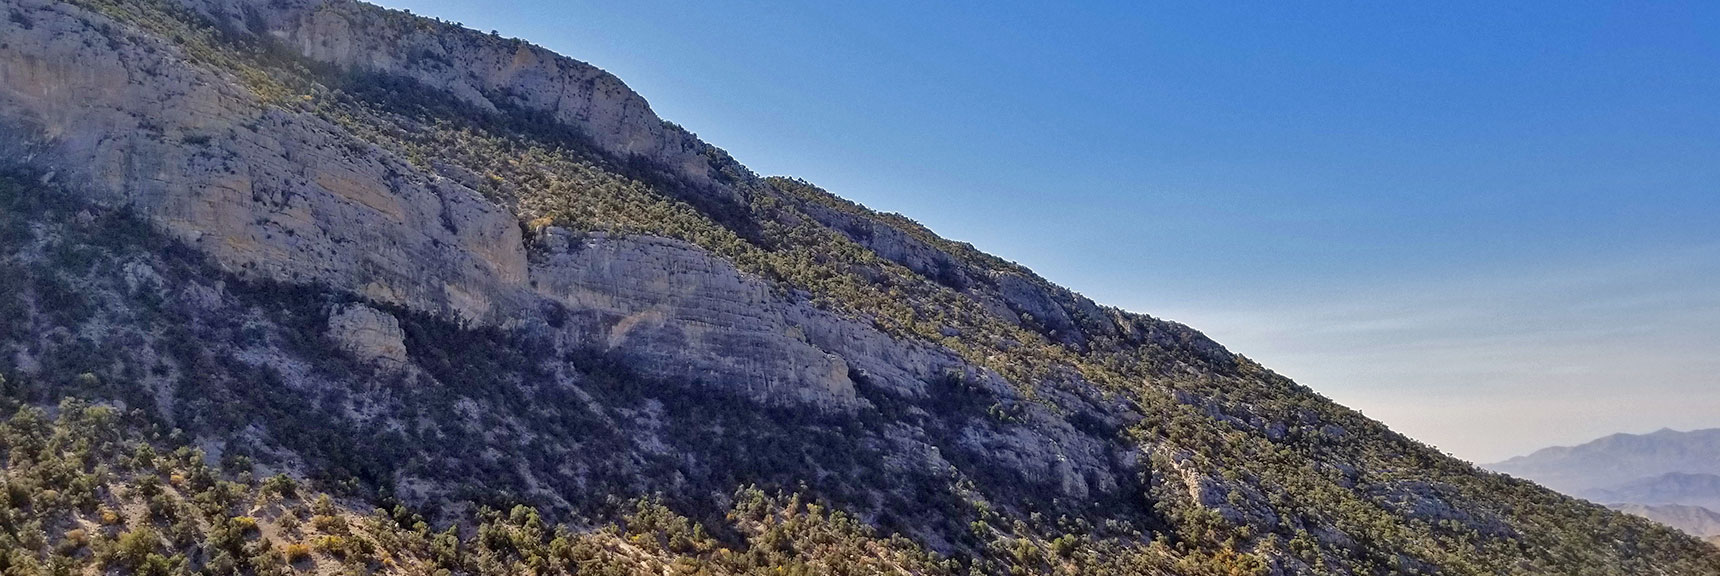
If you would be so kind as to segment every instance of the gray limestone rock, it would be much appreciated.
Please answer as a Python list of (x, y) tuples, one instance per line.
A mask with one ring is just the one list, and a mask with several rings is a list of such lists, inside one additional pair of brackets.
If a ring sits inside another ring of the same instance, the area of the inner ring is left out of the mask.
[(404, 333), (397, 319), (389, 314), (358, 303), (335, 310), (329, 317), (328, 335), (358, 359), (375, 362), (389, 366), (399, 366), (407, 363), (408, 359)]

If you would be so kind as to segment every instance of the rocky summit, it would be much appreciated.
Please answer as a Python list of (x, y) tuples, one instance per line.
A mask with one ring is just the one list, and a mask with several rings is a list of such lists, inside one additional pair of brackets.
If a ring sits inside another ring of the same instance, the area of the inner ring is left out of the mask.
[(1332, 402), (1177, 323), (1104, 306), (898, 215), (877, 213), (794, 178), (763, 178), (653, 110), (614, 75), (521, 41), (347, 0), (0, 0), (0, 364), (4, 409), (0, 573), (799, 574), (1720, 574), (1720, 550), (1673, 530), (1457, 461)]

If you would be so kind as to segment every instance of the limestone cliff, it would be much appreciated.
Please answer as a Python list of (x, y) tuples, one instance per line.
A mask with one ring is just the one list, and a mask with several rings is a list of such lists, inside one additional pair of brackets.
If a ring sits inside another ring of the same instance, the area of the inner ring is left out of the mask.
[(1187, 327), (1097, 304), (1015, 265), (942, 238), (900, 216), (874, 213), (798, 180), (757, 177), (718, 149), (657, 117), (643, 99), (602, 70), (525, 43), (345, 0), (0, 0), (0, 193), (10, 211), (0, 215), (0, 366), (30, 403), (71, 396), (122, 405), (256, 475), (281, 472), (313, 480), (360, 503), (409, 503), (449, 526), (480, 505), (532, 504), (567, 525), (614, 511), (609, 498), (656, 494), (696, 519), (721, 518), (738, 486), (763, 485), (800, 492), (981, 573), (1554, 573), (1572, 563), (1627, 572), (1654, 565), (1677, 575), (1720, 572), (1720, 555), (1698, 542), (1444, 457), (1245, 359)]

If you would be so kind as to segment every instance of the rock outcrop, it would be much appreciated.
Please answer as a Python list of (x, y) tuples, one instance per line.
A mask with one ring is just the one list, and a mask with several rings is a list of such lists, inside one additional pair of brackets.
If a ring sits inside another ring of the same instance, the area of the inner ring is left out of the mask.
[[(308, 110), (266, 103), (239, 79), (199, 66), (183, 48), (127, 29), (104, 16), (55, 1), (17, 0), (16, 8), (32, 26), (0, 21), (7, 47), (0, 48), (0, 145), (99, 202), (130, 207), (239, 276), (328, 287), (370, 301), (447, 318), (465, 325), (526, 329), (550, 335), (557, 356), (600, 353), (649, 378), (707, 386), (766, 404), (842, 413), (879, 409), (857, 387), (896, 398), (924, 399), (932, 384), (953, 373), (989, 395), (1018, 396), (1012, 383), (939, 347), (889, 335), (870, 324), (816, 307), (801, 293), (781, 290), (696, 246), (662, 238), (575, 234), (551, 226), (527, 241), (515, 216), (460, 182), (369, 145)], [(656, 118), (642, 100), (606, 72), (523, 43), (446, 29), (365, 5), (340, 1), (247, 2), (214, 0), (185, 2), (235, 32), (282, 42), (307, 58), (341, 68), (401, 76), (443, 88), (474, 106), (534, 110), (589, 135), (601, 150), (675, 168), (682, 179), (711, 194), (736, 194), (715, 180), (709, 146)], [(1083, 501), (1132, 483), (1138, 458), (1078, 431), (1039, 404), (1022, 403), (1023, 424), (956, 426), (952, 450)], [(413, 362), (397, 320), (373, 307), (357, 303), (336, 309), (328, 318), (328, 335), (362, 362), (398, 369)], [(1027, 288), (1031, 307), (1044, 316), (1061, 309)], [(922, 436), (889, 449), (937, 454)], [(950, 256), (921, 245), (906, 249), (953, 267)], [(950, 463), (939, 456), (913, 463), (916, 469), (943, 469)]]
[(360, 360), (381, 363), (390, 367), (406, 365), (408, 359), (404, 333), (397, 319), (386, 313), (361, 304), (355, 304), (336, 310), (329, 318), (329, 336), (340, 343), (341, 347)]
[(520, 228), (511, 214), (467, 188), (418, 171), (310, 114), (266, 105), (236, 80), (190, 63), (182, 48), (129, 30), (107, 18), (61, 2), (18, 0), (9, 8), (20, 17), (0, 23), (0, 147), (9, 158), (49, 170), (99, 201), (134, 207), (183, 240), (210, 254), (229, 270), (283, 281), (328, 283), (388, 303), (445, 313), (472, 322), (494, 322), (518, 304), (506, 301), (506, 286), (522, 283), (528, 272)]
[[(477, 325), (516, 325), (533, 323), (545, 298), (571, 307), (613, 314), (603, 325), (572, 328), (570, 346), (600, 341), (652, 373), (743, 387), (756, 399), (778, 402), (797, 397), (835, 410), (856, 405), (849, 367), (876, 375), (901, 390), (954, 362), (905, 348), (865, 326), (851, 326), (741, 276), (732, 265), (692, 247), (671, 248), (653, 239), (610, 239), (597, 249), (550, 257), (536, 269), (529, 265), (522, 227), (512, 213), (452, 179), (421, 169), (355, 138), (315, 114), (265, 104), (236, 79), (192, 64), (180, 47), (127, 31), (107, 18), (56, 1), (19, 0), (20, 19), (0, 23), (7, 44), (0, 53), (0, 147), (105, 202), (133, 207), (236, 273), (279, 281), (327, 285), (387, 304), (434, 313)], [(290, 41), (309, 57), (449, 85), (453, 93), (490, 107), (483, 94), (508, 93), (524, 100), (509, 105), (542, 107), (555, 118), (593, 134), (604, 149), (684, 166), (707, 160), (676, 151), (707, 146), (658, 120), (640, 98), (607, 73), (525, 44), (471, 35), (436, 34), (436, 30), (354, 34), (393, 21), (375, 7), (343, 2), (236, 3), (192, 6), (250, 24), (267, 23), (267, 36)], [(453, 39), (472, 43), (434, 48), (440, 55), (416, 64), (390, 58)], [(445, 60), (475, 63), (482, 78), (425, 63)], [(849, 362), (831, 350), (838, 344), (869, 355)]]
[(658, 118), (646, 101), (617, 78), (597, 68), (522, 41), (472, 33), (458, 26), (408, 17), (349, 0), (279, 0), (265, 3), (245, 0), (186, 0), (183, 4), (210, 17), (230, 32), (252, 34), (282, 41), (304, 57), (346, 70), (398, 76), (441, 88), (462, 101), (487, 110), (509, 109), (530, 111), (578, 130), (604, 151), (621, 158), (640, 157), (670, 169), (682, 179), (712, 193), (733, 194), (718, 183), (718, 168), (712, 160), (721, 153), (691, 134)]
[[(739, 488), (756, 485), (801, 493), (852, 516), (843, 530), (902, 534), (955, 559), (935, 564), (980, 574), (1050, 572), (1344, 574), (1535, 571), (1541, 565), (1692, 574), (1720, 571), (1720, 555), (1697, 541), (1452, 460), (1237, 355), (1189, 327), (1098, 305), (1023, 268), (939, 237), (904, 218), (874, 213), (796, 181), (758, 178), (717, 149), (662, 119), (611, 74), (534, 46), (348, 0), (0, 0), (0, 203), (0, 306), (0, 368), (35, 386), (21, 403), (68, 397), (122, 406), (250, 473), (290, 472), (374, 501), (424, 506), (463, 526), (482, 505), (532, 503), (556, 519), (616, 512), (610, 498), (655, 495), (694, 517), (722, 516)], [(1587, 522), (1593, 536), (1563, 528)]]

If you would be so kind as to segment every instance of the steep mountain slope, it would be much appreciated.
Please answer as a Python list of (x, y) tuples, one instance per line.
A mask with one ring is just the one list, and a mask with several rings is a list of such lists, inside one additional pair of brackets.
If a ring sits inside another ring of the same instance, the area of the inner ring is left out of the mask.
[[(424, 543), (387, 529), (364, 530), (352, 569), (419, 574), (431, 565), (457, 573), (581, 572), (596, 569), (554, 549), (533, 514), (602, 550), (718, 574), (768, 568), (902, 572), (1212, 574), (1720, 574), (1720, 551), (1672, 530), (1458, 462), (1331, 402), (1177, 324), (1098, 305), (1015, 265), (939, 237), (903, 217), (874, 213), (798, 180), (758, 177), (717, 149), (659, 118), (615, 77), (527, 44), (357, 3), (334, 0), (1, 0), (0, 65), (0, 361), (8, 401), (51, 407), (68, 397), (113, 407), (164, 433), (159, 446), (225, 464), (234, 498), (261, 498), (263, 478), (283, 474), (337, 497), (312, 515), (350, 518), (375, 505), (417, 515), (490, 560), (437, 557)], [(147, 571), (146, 562), (217, 572), (275, 570), (256, 544), (233, 544), (230, 505), (188, 514), (125, 513), (123, 533), (173, 531), (184, 538), (130, 537), (135, 553), (116, 556), (32, 537), (105, 521), (98, 508), (135, 506), (134, 485), (174, 471), (135, 465), (123, 476), (103, 475), (103, 457), (84, 457), (8, 494), (92, 493), (74, 510), (32, 499), (1, 540), (9, 566), (96, 563)], [(709, 532), (660, 552), (596, 527), (626, 520), (632, 501)], [(803, 501), (818, 501), (814, 542), (759, 528), (771, 514), (795, 518)], [(8, 439), (8, 475), (33, 477), (43, 449)], [(266, 542), (340, 535), (318, 528), (279, 536), (278, 511), (258, 504)], [(340, 560), (344, 545), (318, 550), (317, 562)], [(505, 530), (483, 508), (513, 510)], [(764, 555), (758, 563), (727, 563), (726, 555)]]
[(1586, 494), (1592, 491), (1611, 489), (1627, 483), (1671, 473), (1720, 475), (1720, 428), (1686, 432), (1663, 430), (1644, 435), (1616, 434), (1574, 447), (1553, 447), (1486, 466), (1493, 470), (1533, 480), (1558, 490), (1574, 494)]
[[(185, 447), (167, 451), (140, 416), (69, 400), (56, 407), (54, 419), (34, 407), (21, 408), (0, 427), (0, 443), (9, 453), (7, 505), (0, 517), (14, 537), (0, 560), (0, 571), (9, 574), (68, 573), (89, 565), (144, 574), (182, 573), (195, 564), (205, 573), (289, 574), (298, 571), (361, 573), (382, 570), (419, 574), (450, 572), (521, 574), (551, 563), (579, 566), (584, 574), (662, 574), (697, 567), (708, 574), (785, 573), (946, 573), (951, 569), (905, 541), (878, 539), (872, 531), (842, 513), (749, 487), (738, 490), (723, 527), (748, 536), (751, 548), (725, 549), (699, 528), (654, 500), (639, 500), (619, 513), (620, 522), (577, 530), (547, 524), (528, 507), (481, 512), (463, 539), (458, 529), (432, 533), (423, 518), (399, 506), (360, 514), (282, 474), (255, 481), (233, 460), (223, 469), (206, 465), (204, 453)], [(51, 546), (56, 552), (43, 561), (26, 551)]]
[(1720, 536), (1720, 514), (1704, 507), (1672, 504), (1655, 505), (1637, 504), (1620, 504), (1610, 506), (1616, 510), (1649, 519), (1678, 529), (1695, 536), (1709, 538)]

